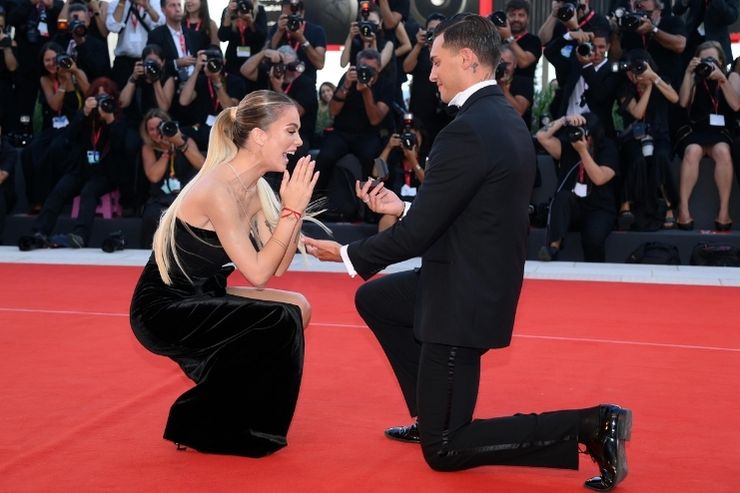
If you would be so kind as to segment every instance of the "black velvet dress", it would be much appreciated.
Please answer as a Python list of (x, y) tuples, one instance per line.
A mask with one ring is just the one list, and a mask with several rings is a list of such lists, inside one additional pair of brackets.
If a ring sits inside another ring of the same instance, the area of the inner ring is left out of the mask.
[(233, 271), (233, 267), (223, 267), (230, 261), (214, 232), (193, 227), (177, 220), (175, 235), (179, 258), (190, 281), (175, 267), (171, 287), (162, 282), (153, 255), (144, 269), (133, 295), (130, 314), (134, 334), (149, 351), (172, 358), (197, 385), (177, 398), (171, 408), (163, 438), (205, 452), (260, 457), (271, 453), (287, 445), (286, 435), (293, 416), (302, 376), (304, 341), (300, 310), (296, 305), (250, 299), (226, 294), (226, 277)]

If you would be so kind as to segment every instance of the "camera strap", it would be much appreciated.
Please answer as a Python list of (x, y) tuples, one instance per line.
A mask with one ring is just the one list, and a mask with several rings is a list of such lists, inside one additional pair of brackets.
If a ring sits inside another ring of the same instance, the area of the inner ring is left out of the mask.
[(719, 97), (720, 87), (718, 83), (716, 87), (713, 94), (706, 79), (702, 82), (708, 94), (714, 113), (717, 114), (719, 109)]
[(586, 24), (595, 16), (596, 12), (592, 10), (586, 17), (583, 21), (579, 22), (578, 27), (581, 28)]
[[(139, 22), (147, 33), (149, 33), (150, 29), (143, 21), (143, 17), (139, 11), (139, 7), (132, 2), (127, 13), (125, 20), (123, 22), (124, 28), (133, 13), (134, 17), (131, 21), (134, 28), (134, 30)], [(143, 14), (146, 15), (146, 12)]]
[(90, 138), (93, 151), (97, 151), (97, 146), (100, 139), (103, 128), (101, 125), (96, 131), (96, 127), (95, 122), (93, 119), (91, 133), (91, 138)]
[[(220, 104), (217, 93), (214, 87), (210, 78), (207, 78), (207, 85), (212, 104), (214, 114), (217, 114)], [(224, 85), (227, 82), (224, 80)]]

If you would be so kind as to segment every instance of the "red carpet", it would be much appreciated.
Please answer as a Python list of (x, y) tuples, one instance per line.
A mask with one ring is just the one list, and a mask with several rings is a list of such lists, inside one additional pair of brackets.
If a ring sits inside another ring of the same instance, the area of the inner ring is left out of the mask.
[[(382, 436), (383, 427), (408, 422), (396, 383), (379, 347), (354, 311), (353, 294), (360, 281), (336, 274), (288, 274), (271, 286), (303, 291), (314, 306), (313, 320), (307, 331), (306, 367), (300, 399), (286, 449), (260, 460), (180, 452), (160, 437), (170, 403), (191, 384), (172, 362), (141, 349), (130, 330), (127, 315), (129, 297), (139, 273), (139, 268), (7, 265), (0, 265), (0, 375), (0, 491), (16, 492), (183, 491), (318, 492), (417, 491), (580, 492), (582, 481), (597, 471), (585, 455), (579, 472), (505, 467), (485, 467), (458, 473), (436, 473), (427, 468), (417, 447), (389, 441)], [(735, 480), (740, 474), (740, 427), (738, 423), (740, 360), (740, 289), (605, 283), (528, 281), (525, 287), (512, 347), (486, 354), (477, 415), (483, 417), (529, 411), (588, 406), (605, 401), (619, 402), (634, 409), (633, 439), (629, 445), (630, 475), (617, 492), (736, 492)]]

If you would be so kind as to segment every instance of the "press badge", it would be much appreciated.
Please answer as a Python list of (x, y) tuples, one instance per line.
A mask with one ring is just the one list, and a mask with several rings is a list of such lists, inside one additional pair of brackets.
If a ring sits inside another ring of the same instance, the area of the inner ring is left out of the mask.
[(249, 46), (238, 46), (236, 50), (237, 57), (242, 58), (247, 58), (251, 56), (251, 47)]
[(54, 117), (52, 119), (52, 125), (54, 129), (59, 129), (64, 128), (69, 125), (69, 121), (67, 117), (64, 115), (60, 116)]
[(576, 196), (583, 198), (587, 196), (588, 186), (584, 183), (577, 182), (574, 187), (573, 192), (574, 192)]
[(212, 127), (214, 124), (216, 120), (216, 116), (214, 115), (208, 115), (208, 116), (206, 119), (205, 124), (210, 127)]
[(43, 37), (48, 37), (49, 33), (48, 26), (46, 21), (41, 21), (40, 23), (39, 21), (37, 28), (39, 32), (39, 34)]
[(181, 184), (178, 179), (174, 177), (169, 177), (171, 178), (167, 178), (161, 188), (165, 194), (174, 193), (178, 193), (181, 188)]
[(417, 194), (417, 188), (404, 184), (401, 189), (401, 195), (407, 197), (415, 197)]
[(710, 114), (709, 119), (710, 126), (725, 126), (725, 120), (724, 115), (720, 114)]
[(573, 45), (568, 44), (562, 48), (560, 52), (563, 57), (567, 59), (568, 57), (569, 59), (573, 50)]
[(87, 160), (88, 164), (93, 165), (98, 164), (100, 161), (100, 152), (96, 150), (89, 150), (86, 152), (87, 156)]
[(697, 32), (702, 36), (706, 36), (704, 21), (697, 27)]

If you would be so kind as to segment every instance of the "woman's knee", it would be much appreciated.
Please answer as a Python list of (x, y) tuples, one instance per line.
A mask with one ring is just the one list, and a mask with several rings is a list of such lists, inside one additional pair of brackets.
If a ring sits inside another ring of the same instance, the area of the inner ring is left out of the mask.
[(683, 164), (698, 164), (702, 157), (704, 153), (702, 147), (696, 144), (691, 144), (685, 148), (683, 159)]
[(732, 158), (730, 149), (728, 145), (724, 143), (719, 143), (714, 146), (711, 151), (711, 156), (715, 162), (715, 165), (723, 166), (724, 165), (732, 165)]

